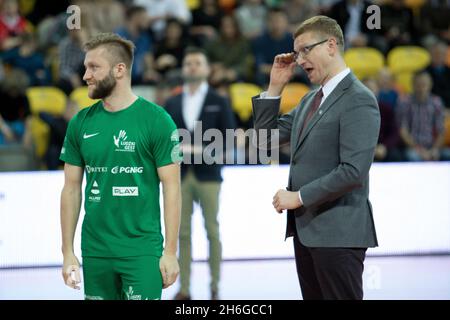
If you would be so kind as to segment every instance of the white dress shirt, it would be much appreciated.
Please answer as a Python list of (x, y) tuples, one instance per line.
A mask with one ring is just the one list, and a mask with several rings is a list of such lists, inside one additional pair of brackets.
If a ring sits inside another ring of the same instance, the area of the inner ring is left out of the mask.
[(208, 84), (204, 81), (197, 90), (193, 93), (191, 93), (188, 86), (186, 85), (183, 86), (182, 107), (182, 111), (183, 119), (185, 123), (188, 130), (193, 132), (195, 127), (195, 122), (199, 120), (200, 115), (205, 99), (208, 89)]

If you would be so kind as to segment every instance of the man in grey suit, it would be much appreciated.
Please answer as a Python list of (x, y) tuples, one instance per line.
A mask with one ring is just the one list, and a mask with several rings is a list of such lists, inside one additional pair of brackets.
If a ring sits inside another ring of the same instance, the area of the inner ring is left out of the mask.
[[(291, 142), (291, 157), (288, 190), (279, 190), (273, 198), (273, 206), (279, 214), (287, 209), (287, 224), (286, 237), (293, 236), (297, 271), (303, 299), (363, 299), (362, 278), (366, 249), (378, 245), (369, 196), (369, 172), (378, 138), (380, 123), (379, 109), (375, 97), (353, 74), (343, 60), (343, 32), (335, 20), (324, 16), (317, 16), (304, 21), (294, 34), (294, 53), (279, 54), (275, 57), (271, 72), (269, 89), (253, 99), (254, 124), (256, 129), (279, 129), (279, 143)], [(308, 93), (291, 112), (278, 117), (281, 93), (290, 80), (297, 65), (301, 66), (313, 84), (318, 84), (319, 88)]]

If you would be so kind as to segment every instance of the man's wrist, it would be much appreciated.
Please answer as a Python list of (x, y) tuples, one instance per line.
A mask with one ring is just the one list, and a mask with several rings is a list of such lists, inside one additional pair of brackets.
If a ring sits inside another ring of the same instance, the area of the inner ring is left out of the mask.
[(176, 250), (170, 249), (164, 249), (163, 254), (165, 256), (176, 256)]

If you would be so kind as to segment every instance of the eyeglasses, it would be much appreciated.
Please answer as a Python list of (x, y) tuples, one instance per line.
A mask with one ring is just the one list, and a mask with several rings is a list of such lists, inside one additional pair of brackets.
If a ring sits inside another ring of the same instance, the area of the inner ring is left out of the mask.
[(330, 39), (326, 39), (316, 43), (300, 48), (298, 52), (295, 52), (294, 50), (294, 61), (295, 61), (300, 57), (304, 58), (305, 57), (311, 52), (313, 48), (328, 41)]

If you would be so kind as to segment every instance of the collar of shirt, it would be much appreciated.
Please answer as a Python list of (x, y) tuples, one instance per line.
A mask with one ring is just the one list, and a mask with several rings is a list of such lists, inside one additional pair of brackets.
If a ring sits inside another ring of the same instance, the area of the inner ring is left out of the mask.
[(208, 86), (207, 82), (203, 82), (195, 92), (191, 93), (187, 85), (184, 85), (183, 88), (182, 112), (184, 121), (188, 130), (193, 131), (195, 127), (195, 123), (198, 119), (200, 115), (208, 90)]
[(322, 87), (323, 93), (323, 97), (321, 101), (321, 105), (325, 100), (331, 93), (342, 80), (350, 73), (350, 70), (351, 69), (347, 68), (337, 74), (332, 78)]
[(208, 83), (206, 82), (202, 82), (198, 89), (193, 93), (191, 93), (187, 84), (184, 84), (183, 87), (183, 95), (188, 97), (199, 96), (206, 96), (206, 95), (208, 88)]

